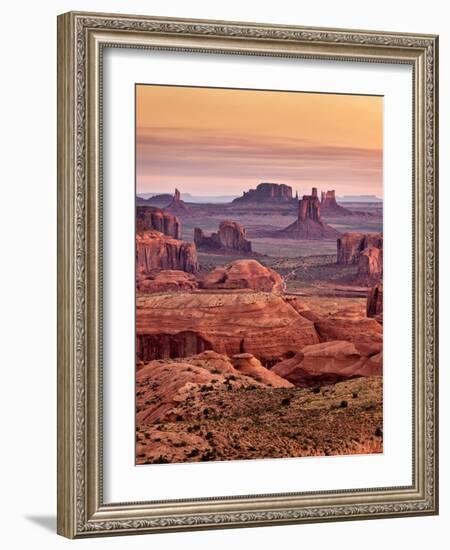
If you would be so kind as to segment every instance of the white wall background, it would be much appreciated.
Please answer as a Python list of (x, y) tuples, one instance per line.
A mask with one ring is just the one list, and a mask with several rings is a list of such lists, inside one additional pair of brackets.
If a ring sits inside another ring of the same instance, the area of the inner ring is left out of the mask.
[(0, 228), (1, 242), (0, 296), (1, 372), (0, 416), (1, 420), (0, 493), (2, 547), (50, 549), (76, 544), (82, 547), (153, 548), (160, 550), (175, 548), (257, 548), (262, 549), (284, 546), (343, 549), (364, 548), (369, 550), (400, 543), (407, 550), (445, 547), (444, 539), (450, 534), (449, 437), (450, 401), (445, 397), (450, 382), (449, 365), (450, 355), (444, 338), (449, 329), (449, 288), (444, 275), (441, 291), (441, 464), (441, 513), (439, 517), (368, 521), (101, 539), (71, 542), (56, 535), (56, 307), (56, 15), (71, 10), (85, 10), (338, 27), (440, 33), (441, 203), (441, 270), (448, 274), (450, 259), (446, 238), (450, 233), (450, 216), (446, 211), (450, 202), (450, 162), (447, 152), (450, 147), (450, 83), (448, 68), (450, 41), (446, 3), (436, 0), (368, 3), (355, 0), (318, 0), (314, 2), (229, 0), (215, 3), (204, 0), (155, 0), (148, 2), (133, 0), (51, 0), (36, 2), (19, 0), (2, 6), (0, 114), (1, 150)]

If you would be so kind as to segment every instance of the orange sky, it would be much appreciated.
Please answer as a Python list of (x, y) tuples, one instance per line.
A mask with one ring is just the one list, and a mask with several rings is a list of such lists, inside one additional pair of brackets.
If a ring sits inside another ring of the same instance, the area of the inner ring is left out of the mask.
[(261, 182), (276, 182), (290, 185), (301, 194), (309, 193), (311, 185), (323, 190), (335, 189), (337, 195), (362, 194), (382, 195), (382, 121), (383, 97), (327, 94), (143, 85), (136, 85), (136, 154), (137, 192), (172, 192), (175, 186), (183, 192), (200, 195), (238, 195)]

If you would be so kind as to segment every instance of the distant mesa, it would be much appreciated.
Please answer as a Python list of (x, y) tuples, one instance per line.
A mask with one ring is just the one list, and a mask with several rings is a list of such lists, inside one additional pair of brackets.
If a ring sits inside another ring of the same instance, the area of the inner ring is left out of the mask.
[(320, 206), (322, 215), (326, 217), (334, 217), (351, 216), (355, 213), (339, 205), (336, 201), (335, 190), (329, 190), (331, 191), (321, 192), (321, 202)]
[(232, 202), (233, 204), (248, 203), (271, 203), (275, 202), (288, 203), (296, 200), (293, 196), (292, 187), (284, 184), (272, 183), (260, 183), (255, 189), (251, 189), (243, 193), (242, 197), (235, 198)]
[(156, 230), (167, 236), (170, 236), (176, 239), (181, 239), (181, 223), (177, 217), (164, 211), (159, 208), (150, 206), (137, 206), (136, 211), (136, 231)]
[(252, 246), (250, 241), (246, 239), (246, 232), (245, 228), (235, 221), (225, 220), (220, 223), (218, 231), (213, 233), (209, 236), (206, 236), (203, 232), (203, 230), (197, 227), (194, 230), (194, 240), (197, 247), (225, 251), (238, 251), (244, 253), (252, 253)]
[(281, 276), (273, 270), (264, 266), (253, 258), (248, 260), (238, 260), (231, 263), (224, 267), (218, 267), (208, 274), (202, 283), (202, 287), (206, 289), (249, 289), (254, 291), (280, 293), (284, 292), (284, 282)]
[(144, 231), (136, 233), (136, 270), (138, 281), (146, 277), (155, 270), (179, 270), (194, 274), (198, 269), (197, 251), (194, 243), (190, 242), (181, 241), (157, 231)]
[(175, 189), (174, 195), (170, 203), (165, 209), (165, 211), (175, 215), (181, 216), (185, 215), (185, 216), (190, 214), (190, 210), (186, 204), (181, 198), (180, 190)]
[(337, 263), (341, 265), (358, 265), (358, 276), (367, 280), (381, 278), (383, 271), (383, 233), (346, 233), (337, 239)]
[(170, 194), (160, 194), (145, 198), (138, 195), (136, 199), (136, 205), (146, 205), (155, 206), (161, 208), (167, 207), (172, 200), (173, 196)]
[(285, 237), (295, 239), (311, 239), (316, 240), (331, 238), (335, 238), (339, 236), (339, 232), (329, 225), (324, 222), (321, 217), (321, 204), (317, 192), (317, 188), (312, 188), (312, 195), (304, 195), (298, 203), (298, 216), (296, 221), (284, 229), (275, 233), (274, 236), (279, 237)]

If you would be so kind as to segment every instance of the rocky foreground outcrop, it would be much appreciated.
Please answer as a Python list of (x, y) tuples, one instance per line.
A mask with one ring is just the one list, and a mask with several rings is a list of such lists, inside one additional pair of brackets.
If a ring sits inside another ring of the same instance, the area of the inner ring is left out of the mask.
[(213, 352), (207, 352), (184, 360), (162, 362), (155, 361), (142, 366), (137, 372), (136, 425), (136, 462), (140, 464), (271, 458), (349, 454), (383, 452), (382, 378), (378, 377), (360, 378), (341, 382), (331, 386), (302, 389), (295, 388), (272, 372), (273, 378), (259, 381), (256, 372), (245, 374), (231, 364), (229, 359)]
[(198, 270), (197, 251), (194, 243), (181, 241), (165, 235), (157, 231), (144, 231), (136, 233), (136, 272), (138, 277), (143, 277), (155, 270), (159, 270), (164, 269), (185, 271), (189, 273), (194, 273)]
[(298, 216), (296, 221), (284, 229), (276, 232), (273, 236), (281, 238), (308, 239), (318, 240), (336, 238), (340, 233), (322, 220), (321, 213), (321, 207), (316, 188), (313, 188), (311, 195), (304, 195), (298, 204)]
[(196, 227), (194, 230), (194, 239), (196, 246), (200, 249), (210, 249), (220, 251), (231, 251), (244, 253), (244, 254), (252, 252), (251, 242), (246, 237), (246, 232), (245, 228), (235, 221), (225, 220), (220, 223), (218, 231), (213, 233), (209, 236), (205, 235), (202, 229)]
[[(195, 385), (202, 385), (207, 384), (217, 388), (232, 381), (234, 387), (244, 388), (257, 386), (279, 388), (287, 388), (294, 387), (291, 383), (265, 368), (261, 364), (252, 354), (243, 354), (230, 358), (212, 351), (206, 351), (183, 360), (171, 361), (152, 361), (143, 365), (137, 370), (136, 380), (138, 392), (137, 413), (137, 422), (142, 423), (158, 421), (170, 418), (175, 419), (178, 414), (183, 412), (179, 409), (179, 403), (183, 401), (187, 392)], [(152, 384), (147, 384), (150, 379)]]
[(186, 293), (138, 296), (136, 306), (136, 351), (138, 360), (146, 362), (156, 359), (180, 358), (196, 354), (209, 349), (230, 356), (243, 353), (251, 353), (265, 366), (269, 366), (310, 344), (319, 343), (319, 338), (312, 322), (302, 316), (280, 296), (273, 293), (210, 291), (196, 293)]
[(178, 270), (158, 270), (145, 273), (141, 271), (137, 280), (137, 289), (141, 292), (153, 293), (168, 292), (180, 292), (193, 291), (198, 289), (198, 282), (196, 278), (193, 274)]
[(292, 192), (292, 187), (284, 184), (270, 183), (261, 183), (255, 188), (243, 193), (243, 196), (237, 198), (232, 201), (234, 204), (251, 203), (288, 203), (294, 200)]
[(327, 342), (306, 346), (293, 357), (277, 363), (272, 369), (276, 374), (288, 380), (298, 387), (306, 387), (327, 385), (358, 376), (382, 376), (382, 352), (369, 355), (361, 353), (352, 342), (335, 340)]
[(219, 267), (208, 273), (201, 283), (202, 288), (209, 289), (247, 289), (264, 292), (282, 293), (284, 289), (284, 283), (282, 277), (275, 271), (264, 266), (256, 260), (237, 260), (223, 267)]
[(141, 232), (141, 231), (154, 230), (177, 239), (181, 239), (181, 224), (178, 218), (158, 208), (150, 206), (137, 206), (136, 211), (136, 231)]

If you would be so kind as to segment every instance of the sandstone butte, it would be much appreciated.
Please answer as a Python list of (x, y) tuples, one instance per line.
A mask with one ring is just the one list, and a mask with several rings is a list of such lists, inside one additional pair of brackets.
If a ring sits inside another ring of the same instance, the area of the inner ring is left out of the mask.
[(181, 239), (181, 224), (179, 219), (175, 216), (163, 211), (159, 208), (148, 206), (136, 206), (136, 231), (139, 232), (149, 230), (155, 230), (167, 236), (170, 236), (176, 239)]
[(136, 346), (137, 359), (145, 362), (157, 359), (194, 355), (208, 349), (230, 356), (243, 353), (251, 353), (266, 367), (271, 365), (307, 345), (318, 343), (319, 339), (313, 323), (302, 316), (280, 296), (273, 293), (204, 291), (199, 293), (162, 294), (138, 296), (136, 306)]
[(316, 240), (336, 238), (340, 234), (337, 230), (324, 222), (321, 217), (321, 207), (316, 188), (313, 188), (311, 195), (304, 195), (298, 204), (298, 213), (297, 220), (287, 227), (274, 233), (274, 237), (284, 237), (296, 239), (309, 239)]
[(202, 288), (209, 289), (251, 289), (256, 291), (282, 293), (284, 289), (284, 282), (281, 276), (275, 271), (264, 266), (256, 260), (250, 259), (248, 260), (237, 260), (223, 267), (216, 268), (205, 277), (201, 284)]
[(243, 193), (243, 196), (237, 198), (232, 201), (234, 204), (245, 203), (256, 203), (267, 202), (271, 203), (276, 202), (288, 202), (295, 201), (292, 192), (292, 187), (284, 184), (270, 183), (261, 183), (255, 188)]
[(185, 271), (189, 273), (195, 273), (198, 269), (197, 251), (194, 243), (181, 241), (165, 235), (157, 231), (145, 231), (136, 233), (136, 270), (138, 277), (144, 276), (148, 273), (156, 269), (168, 269)]
[(321, 210), (321, 214), (326, 217), (338, 217), (351, 216), (355, 214), (352, 211), (339, 205), (336, 200), (335, 195), (335, 190), (329, 190), (331, 191), (321, 192), (321, 201), (320, 206)]
[(194, 239), (195, 243), (198, 248), (209, 248), (218, 250), (233, 251), (237, 251), (245, 253), (252, 253), (252, 246), (250, 241), (246, 239), (246, 232), (245, 228), (235, 221), (225, 220), (220, 223), (219, 228), (217, 233), (213, 233), (209, 236), (206, 236), (200, 228), (196, 227), (194, 230)]
[(180, 216), (189, 216), (190, 212), (189, 208), (186, 204), (181, 198), (181, 194), (179, 190), (175, 189), (174, 195), (171, 201), (168, 205), (164, 210), (169, 213)]

